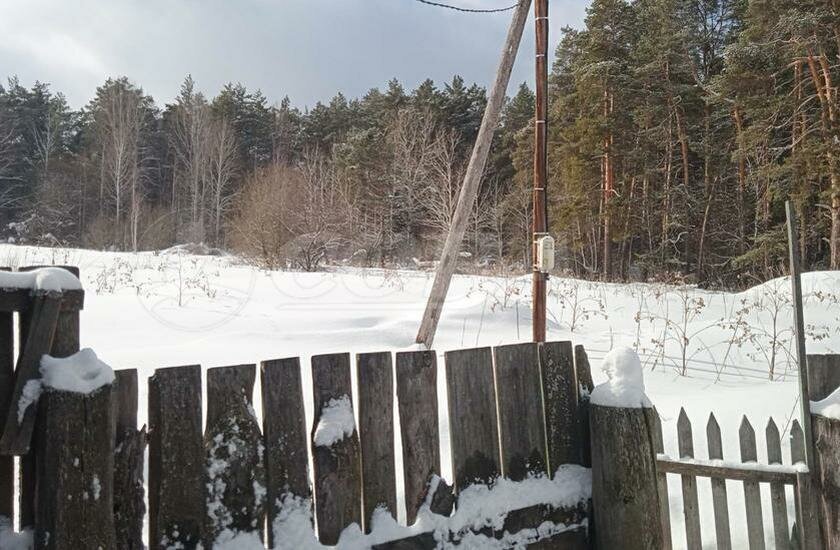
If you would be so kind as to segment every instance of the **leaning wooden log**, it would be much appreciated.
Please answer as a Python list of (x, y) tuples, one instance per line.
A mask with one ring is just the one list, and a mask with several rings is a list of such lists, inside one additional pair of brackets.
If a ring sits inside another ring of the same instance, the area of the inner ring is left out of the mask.
[(256, 533), (262, 537), (264, 516), (265, 476), (263, 461), (263, 442), (259, 424), (253, 413), (252, 398), (256, 372), (255, 364), (208, 369), (207, 375), (207, 427), (204, 440), (206, 461), (207, 547), (212, 547), (223, 533), (228, 536), (235, 536), (241, 533)]
[[(14, 385), (14, 336), (13, 313), (9, 312), (0, 312), (0, 426), (5, 426)], [(0, 517), (14, 518), (14, 458), (9, 456), (2, 456), (0, 460)]]
[(37, 467), (37, 507), (35, 541), (35, 550), (77, 550), (83, 548), (117, 548), (113, 512), (113, 484), (115, 421), (112, 406), (112, 385), (107, 385), (88, 394), (46, 389), (40, 398), (40, 413), (36, 439)]

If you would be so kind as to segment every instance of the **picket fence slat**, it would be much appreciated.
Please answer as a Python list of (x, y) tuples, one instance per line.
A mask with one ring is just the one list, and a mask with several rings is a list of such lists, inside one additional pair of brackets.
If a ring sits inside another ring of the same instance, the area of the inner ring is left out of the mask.
[(144, 458), (146, 446), (146, 429), (137, 431), (138, 391), (138, 374), (136, 369), (115, 370), (115, 397), (112, 403), (116, 425), (115, 430), (114, 483), (113, 495), (114, 501), (113, 510), (116, 538), (116, 549), (121, 550), (143, 550), (143, 517), (145, 513), (144, 466)]
[[(731, 550), (731, 537), (726, 483), (724, 479), (712, 478), (711, 482), (713, 506), (715, 525), (716, 542), (718, 550)], [(714, 415), (710, 413), (706, 428), (709, 460), (723, 460), (723, 454), (720, 427)]]
[(352, 405), (350, 357), (347, 353), (312, 356), (311, 362), (314, 398), (314, 418), (312, 430), (312, 441), (314, 472), (315, 505), (319, 539), (324, 545), (335, 545), (343, 528), (352, 523), (362, 524), (361, 499), (361, 461), (358, 434), (354, 424), (351, 435), (342, 434), (341, 438), (330, 445), (319, 445), (315, 443), (315, 438), (325, 406), (347, 398)]
[(477, 481), (488, 482), (499, 476), (500, 468), (496, 404), (494, 392), (492, 353), (490, 347), (445, 352), (452, 463), (456, 491), (461, 490)]
[[(789, 526), (787, 512), (787, 502), (784, 484), (776, 482), (770, 484), (771, 498), (771, 509), (774, 527), (775, 549), (780, 550), (787, 550), (789, 546)], [(769, 465), (782, 464), (782, 454), (779, 429), (772, 418), (768, 422), (765, 432)]]
[(440, 458), (437, 390), (437, 366), (436, 353), (432, 351), (398, 352), (396, 359), (396, 387), (401, 431), (405, 492), (406, 517), (409, 524), (413, 523), (425, 499), (431, 477), (440, 474)]
[(197, 365), (157, 369), (149, 381), (148, 413), (150, 438), (149, 443), (149, 549), (163, 549), (171, 546), (193, 548), (203, 541), (204, 525), (207, 517), (204, 490), (204, 455), (202, 422), (202, 396), (201, 367)]
[(204, 439), (206, 467), (207, 536), (209, 546), (225, 531), (237, 533), (256, 533), (262, 538), (265, 478), (263, 464), (263, 439), (259, 424), (253, 413), (252, 399), (256, 373), (255, 364), (212, 368), (207, 371), (207, 423)]
[(796, 464), (805, 462), (804, 441), (804, 433), (798, 420), (794, 419), (791, 425), (790, 434), (790, 445), (791, 463), (795, 465)]
[(579, 389), (575, 373), (573, 349), (571, 341), (547, 342), (539, 345), (539, 363), (542, 386), (543, 404), (547, 450), (547, 469), (552, 475), (561, 464), (580, 463), (582, 450), (581, 437), (576, 425)]
[[(765, 546), (763, 521), (759, 483), (752, 481), (743, 481), (746, 515), (747, 533), (750, 550), (764, 550)], [(748, 419), (744, 415), (739, 430), (740, 454), (742, 463), (752, 463), (757, 462), (757, 450), (754, 430)]]
[[(682, 475), (681, 480), (687, 545), (689, 550), (702, 550), (700, 519), (696, 477), (689, 475)], [(691, 424), (683, 408), (681, 408), (677, 423), (678, 445), (680, 458), (694, 458), (693, 439)]]
[(356, 365), (359, 394), (359, 435), (361, 444), (362, 472), (363, 517), (365, 531), (370, 532), (372, 516), (377, 507), (384, 506), (387, 512), (396, 518), (396, 482), (394, 440), (394, 426), (393, 409), (394, 405), (393, 366), (390, 352), (358, 354), (356, 360)]
[[(663, 536), (663, 550), (671, 550), (672, 546), (672, 537), (670, 515), (670, 508), (668, 491), (667, 474), (658, 469), (656, 476), (659, 498), (661, 525)], [(655, 452), (659, 454), (664, 452), (664, 446), (661, 419), (657, 411), (653, 413), (654, 424), (653, 442)]]
[(269, 547), (275, 547), (273, 525), (280, 512), (279, 505), (286, 499), (309, 499), (311, 494), (309, 481), (306, 426), (300, 364), (299, 357), (263, 361), (260, 366), (263, 419), (263, 435), (265, 444), (266, 494), (266, 507)]
[(494, 373), (499, 422), (500, 450), (502, 461), (502, 475), (515, 481), (523, 480), (529, 473), (547, 473), (545, 434), (545, 423), (541, 398), (540, 375), (537, 343), (527, 343), (494, 347)]

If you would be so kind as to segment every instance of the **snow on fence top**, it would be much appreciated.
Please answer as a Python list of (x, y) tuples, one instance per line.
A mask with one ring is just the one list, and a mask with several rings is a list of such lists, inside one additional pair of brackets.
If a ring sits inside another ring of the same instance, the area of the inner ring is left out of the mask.
[(606, 374), (608, 381), (597, 386), (593, 391), (590, 398), (592, 404), (611, 407), (634, 408), (649, 408), (653, 406), (645, 393), (644, 379), (641, 363), (637, 354), (633, 349), (626, 347), (620, 347), (612, 350), (603, 359), (601, 370)]
[(43, 385), (56, 390), (85, 394), (89, 394), (100, 388), (113, 382), (115, 378), (114, 372), (109, 365), (100, 360), (92, 349), (86, 348), (66, 358), (57, 358), (47, 355), (42, 356), (40, 369)]
[(831, 419), (840, 420), (840, 388), (837, 388), (834, 392), (824, 399), (820, 401), (812, 401), (810, 407), (811, 413)]
[(46, 267), (30, 271), (12, 272), (0, 272), (0, 288), (7, 289), (30, 289), (34, 291), (60, 292), (66, 290), (82, 290), (82, 285), (79, 279), (72, 273), (64, 269), (55, 267)]
[(314, 437), (314, 442), (316, 446), (325, 447), (330, 447), (336, 443), (353, 434), (355, 427), (355, 422), (351, 402), (349, 396), (344, 395), (339, 398), (332, 399), (323, 407), (321, 416)]

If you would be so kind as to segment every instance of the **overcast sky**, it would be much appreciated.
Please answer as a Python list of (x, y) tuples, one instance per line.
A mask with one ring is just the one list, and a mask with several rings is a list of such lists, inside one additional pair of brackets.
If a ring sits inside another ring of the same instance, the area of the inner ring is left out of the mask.
[[(0, 0), (0, 79), (17, 74), (26, 87), (40, 79), (66, 95), (72, 107), (84, 106), (106, 77), (126, 75), (163, 105), (174, 97), (184, 77), (190, 72), (202, 90), (212, 97), (226, 81), (241, 82), (249, 88), (260, 88), (273, 104), (287, 94), (296, 106), (305, 107), (330, 98), (338, 91), (355, 98), (395, 77), (410, 89), (428, 76), (440, 83), (459, 73), (469, 82), (490, 85), (511, 14), (465, 14), (404, 0)], [(588, 0), (550, 0), (552, 49), (563, 25), (581, 26)], [(529, 21), (510, 87), (533, 80), (533, 21)], [(513, 0), (443, 0), (460, 6), (496, 8), (511, 4)]]

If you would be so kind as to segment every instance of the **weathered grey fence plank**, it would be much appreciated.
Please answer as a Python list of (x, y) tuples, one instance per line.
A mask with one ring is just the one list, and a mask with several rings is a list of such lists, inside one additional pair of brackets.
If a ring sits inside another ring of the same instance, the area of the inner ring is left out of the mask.
[(395, 518), (397, 513), (393, 407), (394, 403), (393, 366), (390, 352), (358, 354), (356, 358), (356, 366), (359, 394), (359, 435), (361, 444), (362, 472), (363, 517), (365, 531), (370, 533), (372, 516), (377, 507), (382, 507)]
[(804, 433), (798, 420), (794, 419), (792, 422), (790, 432), (790, 445), (791, 463), (795, 465), (796, 464), (805, 462), (804, 443)]
[(492, 354), (490, 347), (445, 352), (451, 446), (455, 488), (459, 491), (476, 482), (488, 482), (499, 476), (500, 469), (496, 406), (493, 377)]
[[(672, 546), (672, 537), (670, 517), (670, 510), (667, 477), (667, 473), (657, 470), (656, 478), (659, 500), (661, 525), (663, 537), (663, 550), (671, 550)], [(652, 433), (653, 439), (654, 452), (658, 454), (664, 453), (664, 446), (661, 421), (658, 411), (654, 410), (653, 418), (654, 424), (654, 428)]]
[(114, 468), (114, 519), (116, 535), (116, 549), (121, 550), (143, 550), (143, 519), (146, 512), (144, 482), (144, 459), (146, 444), (146, 430), (137, 431), (138, 383), (137, 369), (115, 371), (115, 397), (112, 401), (116, 422)]
[(814, 498), (816, 489), (813, 485), (813, 473), (798, 473), (795, 492), (797, 501), (797, 522), (800, 527), (799, 533), (800, 549), (805, 550), (824, 550), (832, 547), (824, 545), (820, 525), (820, 513), (818, 507), (818, 499)]
[(594, 389), (594, 385), (591, 374), (591, 369), (587, 354), (583, 345), (576, 345), (574, 349), (576, 379), (579, 387), (577, 419), (580, 427), (581, 448), (581, 464), (586, 467), (591, 467), (591, 450), (589, 416), (589, 396)]
[[(306, 426), (301, 379), (300, 361), (297, 357), (261, 362), (261, 386), (263, 413), (263, 429), (265, 445), (266, 495), (267, 523), (272, 527), (280, 511), (280, 504), (287, 498), (298, 498), (309, 499), (311, 495), (309, 482)], [(275, 547), (274, 530), (268, 527), (268, 547)]]
[[(771, 497), (771, 509), (774, 527), (775, 549), (780, 550), (787, 550), (789, 546), (789, 526), (787, 512), (787, 505), (784, 484), (778, 483), (770, 483)], [(782, 464), (782, 455), (779, 430), (772, 417), (768, 422), (765, 432), (769, 464)]]
[(213, 368), (207, 371), (207, 424), (204, 440), (206, 466), (207, 538), (206, 546), (211, 547), (221, 533), (227, 531), (234, 533), (256, 533), (262, 537), (264, 515), (265, 475), (263, 464), (263, 439), (258, 422), (253, 413), (252, 400), (256, 371), (255, 364)]
[(808, 354), (807, 358), (810, 399), (813, 401), (819, 401), (824, 399), (830, 395), (836, 388), (840, 387), (840, 355), (834, 354)]
[(60, 293), (47, 293), (36, 296), (34, 300), (30, 325), (18, 361), (15, 376), (15, 384), (7, 415), (5, 427), (0, 442), (0, 454), (21, 456), (26, 454), (29, 449), (36, 416), (36, 401), (29, 399), (20, 400), (24, 397), (24, 391), (32, 391), (32, 384), (38, 384), (40, 361), (42, 356), (51, 352), (53, 338), (58, 318), (61, 297)]
[(502, 460), (502, 473), (505, 477), (517, 481), (524, 479), (530, 473), (547, 473), (547, 467), (545, 433), (545, 421), (541, 399), (540, 374), (538, 352), (538, 345), (534, 343), (527, 343), (494, 347), (494, 368), (499, 424), (500, 448)]
[(545, 413), (545, 426), (548, 462), (547, 467), (548, 471), (553, 474), (561, 464), (573, 463), (580, 464), (583, 450), (577, 416), (579, 389), (574, 364), (574, 352), (570, 341), (541, 343), (539, 347), (540, 371), (542, 382), (543, 406)]
[[(749, 545), (751, 550), (764, 550), (765, 546), (763, 521), (759, 483), (750, 481), (743, 481), (745, 501), (747, 530)], [(748, 419), (744, 415), (739, 431), (741, 463), (751, 463), (757, 461), (757, 450), (754, 430)]]
[(204, 451), (202, 441), (202, 399), (201, 366), (187, 366), (157, 369), (149, 381), (148, 411), (149, 427), (149, 549), (161, 549), (181, 545), (185, 548), (194, 548), (203, 541), (206, 518), (204, 471)]
[[(718, 550), (731, 550), (731, 535), (728, 505), (728, 498), (725, 479), (711, 478), (711, 484), (715, 524), (716, 542)], [(708, 455), (711, 460), (723, 460), (723, 453), (720, 427), (713, 413), (710, 413), (706, 428), (708, 449)]]
[(812, 419), (815, 452), (814, 456), (813, 481), (819, 489), (819, 510), (824, 544), (826, 548), (840, 548), (840, 420), (814, 415)]
[(592, 434), (592, 486), (593, 516), (596, 548), (607, 549), (638, 550), (658, 549), (663, 547), (662, 523), (657, 483), (654, 445), (655, 413), (653, 409), (631, 409), (592, 405), (590, 409)]
[(430, 480), (434, 474), (440, 476), (440, 463), (437, 388), (437, 370), (436, 353), (432, 351), (398, 353), (396, 359), (396, 386), (401, 432), (404, 471), (406, 514), (408, 524), (412, 524), (425, 499)]
[[(0, 312), (0, 426), (5, 426), (9, 412), (14, 383), (14, 337), (13, 312)], [(0, 456), (0, 515), (9, 518), (14, 518), (14, 459), (10, 456)]]
[(345, 399), (352, 404), (350, 354), (331, 354), (312, 357), (312, 375), (314, 395), (314, 417), (312, 439), (314, 470), (316, 514), (320, 541), (328, 546), (336, 544), (342, 530), (351, 523), (362, 524), (361, 500), (361, 461), (358, 435), (354, 420), (351, 434), (342, 434), (340, 439), (326, 446), (314, 443), (325, 406), (333, 406)]
[[(683, 475), (681, 479), (687, 546), (689, 550), (702, 550), (701, 532), (696, 477)], [(678, 446), (680, 458), (694, 458), (692, 429), (691, 424), (683, 408), (681, 408), (677, 424)]]
[(113, 491), (112, 478), (114, 463), (115, 419), (112, 401), (112, 385), (107, 385), (89, 394), (58, 391), (46, 388), (40, 398), (40, 411), (35, 442), (37, 457), (37, 506), (35, 530), (35, 550), (76, 550), (82, 548), (116, 548), (116, 538), (113, 514)]

